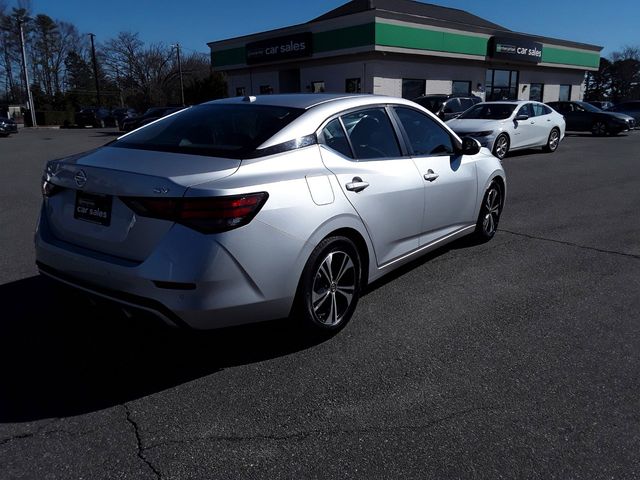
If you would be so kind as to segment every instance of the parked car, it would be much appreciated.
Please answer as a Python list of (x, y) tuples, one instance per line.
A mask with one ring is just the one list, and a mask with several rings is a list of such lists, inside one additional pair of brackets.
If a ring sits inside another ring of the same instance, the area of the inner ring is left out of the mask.
[(473, 96), (441, 95), (434, 95), (430, 94), (416, 98), (414, 101), (438, 116), (442, 120), (448, 120), (454, 118), (474, 105), (482, 101), (479, 97)]
[(138, 116), (138, 112), (135, 109), (126, 107), (120, 107), (112, 109), (112, 116), (114, 117), (116, 124), (121, 131), (122, 129), (122, 124), (124, 119), (131, 118)]
[(533, 101), (500, 101), (479, 103), (456, 118), (446, 123), (460, 136), (469, 136), (477, 139), (485, 147), (491, 150), (495, 156), (501, 159), (510, 151), (528, 148), (541, 147), (548, 152), (554, 152), (565, 135), (565, 121), (562, 116), (544, 104)]
[(17, 125), (14, 120), (6, 117), (0, 117), (0, 136), (5, 137), (13, 133), (18, 133), (18, 129)]
[(636, 128), (640, 128), (640, 100), (635, 101), (630, 101), (614, 105), (613, 107), (610, 107), (608, 111), (625, 114), (630, 116), (635, 119)]
[(296, 94), (224, 99), (192, 107), (125, 135), (103, 147), (88, 153), (48, 162), (43, 181), (43, 206), (35, 241), (38, 269), (45, 275), (85, 291), (133, 307), (151, 311), (169, 323), (203, 329), (291, 316), (319, 332), (333, 332), (345, 325), (353, 313), (364, 286), (417, 257), (462, 236), (472, 235), (480, 242), (494, 237), (505, 201), (506, 177), (499, 161), (473, 139), (459, 137), (427, 110), (406, 99), (369, 95)]
[(183, 107), (154, 107), (149, 109), (142, 115), (123, 119), (121, 123), (120, 130), (122, 131), (129, 132), (165, 116), (183, 109)]
[(614, 105), (612, 102), (608, 101), (590, 101), (586, 102), (602, 110), (607, 110), (613, 106)]
[(574, 101), (560, 101), (556, 102), (549, 102), (548, 105), (565, 117), (567, 131), (590, 131), (594, 135), (600, 136), (608, 134), (614, 135), (635, 128), (635, 120), (630, 116), (614, 112), (606, 112), (586, 102)]
[(115, 126), (115, 120), (109, 109), (104, 107), (85, 107), (75, 114), (75, 123), (80, 127), (90, 126), (97, 128), (111, 127)]

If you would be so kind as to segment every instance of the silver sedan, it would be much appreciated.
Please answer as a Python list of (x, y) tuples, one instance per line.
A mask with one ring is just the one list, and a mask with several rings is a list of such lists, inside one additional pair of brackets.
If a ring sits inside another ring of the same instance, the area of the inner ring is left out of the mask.
[(35, 238), (38, 269), (46, 276), (130, 308), (148, 310), (170, 324), (205, 329), (291, 316), (318, 332), (333, 332), (344, 326), (353, 313), (364, 286), (421, 255), (467, 234), (483, 242), (495, 236), (506, 193), (506, 177), (499, 161), (473, 139), (462, 139), (424, 108), (402, 99), (369, 95), (316, 95), (277, 95), (220, 100), (189, 108), (136, 130), (99, 149), (48, 163), (42, 182), (44, 200)]

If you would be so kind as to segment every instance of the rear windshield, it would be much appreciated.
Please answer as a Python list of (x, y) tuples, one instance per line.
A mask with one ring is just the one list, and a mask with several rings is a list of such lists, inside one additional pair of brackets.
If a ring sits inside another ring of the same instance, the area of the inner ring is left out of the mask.
[(486, 103), (482, 104), (478, 104), (468, 110), (458, 117), (460, 119), (485, 119), (500, 120), (509, 118), (513, 112), (516, 106), (515, 104), (493, 103)]
[(117, 147), (161, 151), (232, 158), (239, 158), (252, 151), (304, 112), (304, 110), (277, 106), (233, 104), (210, 104), (192, 107), (174, 115), (162, 119), (120, 139), (109, 145)]

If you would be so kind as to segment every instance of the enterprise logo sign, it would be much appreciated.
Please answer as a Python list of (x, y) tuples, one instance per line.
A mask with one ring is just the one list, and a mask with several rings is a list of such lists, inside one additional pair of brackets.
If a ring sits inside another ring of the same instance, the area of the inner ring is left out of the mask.
[(310, 31), (304, 33), (270, 39), (251, 43), (246, 45), (246, 64), (252, 64), (270, 62), (310, 56), (312, 55), (311, 35)]
[(542, 44), (514, 38), (505, 38), (493, 37), (490, 46), (489, 56), (494, 58), (531, 63), (539, 63), (542, 59)]

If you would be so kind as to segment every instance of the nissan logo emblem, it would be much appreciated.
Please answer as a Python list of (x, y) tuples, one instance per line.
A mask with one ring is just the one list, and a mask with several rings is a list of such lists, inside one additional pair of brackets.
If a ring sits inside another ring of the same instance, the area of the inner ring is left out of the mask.
[(76, 185), (81, 188), (84, 187), (87, 182), (87, 177), (86, 173), (82, 170), (80, 170), (75, 174), (74, 178)]

